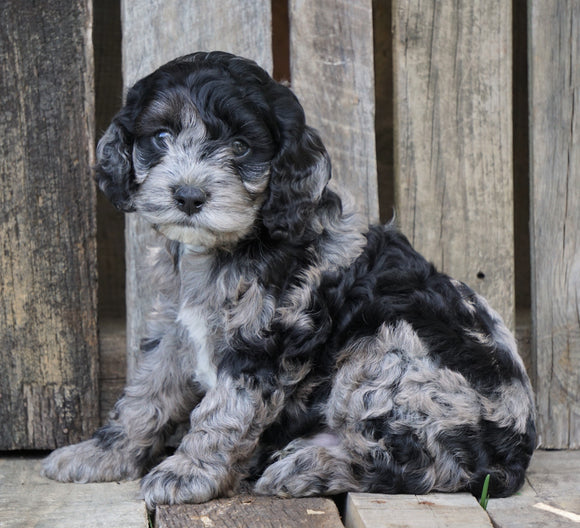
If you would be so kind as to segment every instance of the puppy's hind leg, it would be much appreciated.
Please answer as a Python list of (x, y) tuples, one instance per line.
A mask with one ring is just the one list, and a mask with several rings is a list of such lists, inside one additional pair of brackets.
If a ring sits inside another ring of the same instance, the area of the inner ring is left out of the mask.
[(166, 435), (169, 426), (186, 418), (198, 399), (193, 391), (186, 372), (177, 355), (177, 341), (173, 335), (167, 334), (162, 339), (149, 341), (135, 378), (129, 385), (111, 413), (108, 424), (98, 430), (90, 440), (55, 450), (43, 462), (43, 475), (51, 479), (68, 482), (86, 482), (136, 479), (143, 475), (163, 449)]

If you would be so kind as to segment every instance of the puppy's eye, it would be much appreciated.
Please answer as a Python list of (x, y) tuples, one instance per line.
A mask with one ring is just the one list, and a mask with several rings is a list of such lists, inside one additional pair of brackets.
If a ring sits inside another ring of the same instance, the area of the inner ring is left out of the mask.
[(237, 157), (241, 157), (245, 155), (249, 152), (250, 148), (248, 144), (242, 140), (234, 140), (232, 143), (232, 150), (233, 154)]
[(172, 133), (166, 130), (159, 130), (153, 135), (153, 139), (157, 146), (161, 147), (165, 147), (168, 141), (173, 137)]

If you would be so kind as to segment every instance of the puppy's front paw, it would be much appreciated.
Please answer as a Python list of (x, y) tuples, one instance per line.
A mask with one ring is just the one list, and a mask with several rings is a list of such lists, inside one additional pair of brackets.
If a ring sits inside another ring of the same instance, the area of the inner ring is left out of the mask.
[(42, 463), (42, 475), (48, 478), (64, 482), (75, 482), (79, 483), (136, 479), (140, 476), (141, 472), (137, 465), (131, 462), (130, 457), (113, 449), (103, 449), (96, 440), (93, 439), (77, 444), (60, 448), (52, 452)]
[(181, 453), (177, 453), (160, 464), (142, 479), (141, 489), (148, 508), (152, 511), (157, 505), (164, 504), (201, 503), (217, 497), (220, 492), (220, 485), (215, 475), (201, 469), (203, 467)]

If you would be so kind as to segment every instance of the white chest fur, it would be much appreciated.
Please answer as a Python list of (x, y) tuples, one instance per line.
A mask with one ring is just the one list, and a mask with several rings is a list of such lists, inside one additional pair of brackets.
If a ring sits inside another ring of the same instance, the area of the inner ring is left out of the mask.
[(199, 383), (203, 389), (208, 390), (216, 386), (217, 380), (217, 370), (214, 360), (214, 344), (207, 325), (207, 317), (202, 308), (197, 306), (184, 306), (179, 310), (178, 321), (186, 330), (194, 352), (195, 362), (195, 381)]

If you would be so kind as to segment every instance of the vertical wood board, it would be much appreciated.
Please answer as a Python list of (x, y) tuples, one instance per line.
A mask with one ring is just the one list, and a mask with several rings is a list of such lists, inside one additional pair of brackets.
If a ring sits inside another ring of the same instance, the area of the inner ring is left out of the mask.
[[(123, 54), (123, 72), (125, 91), (138, 80), (171, 59), (197, 51), (226, 51), (252, 59), (268, 71), (272, 72), (271, 2), (264, 0), (255, 1), (243, 0), (180, 2), (176, 0), (122, 0)], [(145, 253), (147, 247), (164, 242), (159, 236), (155, 235), (149, 226), (132, 215), (128, 215), (126, 221), (127, 307), (128, 378), (135, 370), (135, 360), (139, 352), (139, 344), (144, 332), (144, 317), (151, 307), (153, 292), (150, 285), (145, 278), (148, 274)]]
[(305, 109), (307, 123), (318, 130), (331, 157), (333, 185), (343, 197), (351, 198), (356, 209), (374, 223), (379, 219), (376, 158), (375, 153), (373, 39), (372, 0), (323, 0), (319, 1), (289, 0), (290, 31), (290, 53), (292, 88)]
[(488, 298), (491, 304), (503, 317), (510, 328), (514, 329), (514, 286), (511, 76), (511, 2), (480, 0), (459, 3), (446, 0), (437, 2), (401, 1), (393, 0), (395, 103), (395, 192), (400, 225), (415, 247), (442, 270), (467, 283)]
[(580, 448), (580, 122), (580, 5), (577, 1), (547, 2), (530, 0), (528, 4), (529, 30), (531, 217), (533, 343), (535, 348), (537, 402), (541, 446), (549, 448)]
[(0, 188), (0, 298), (0, 449), (47, 449), (86, 438), (98, 423), (96, 297), (95, 195), (90, 166), (94, 163), (92, 25), (91, 1), (83, 0), (58, 1), (50, 0), (37, 5), (8, 0), (3, 3), (0, 25)]

